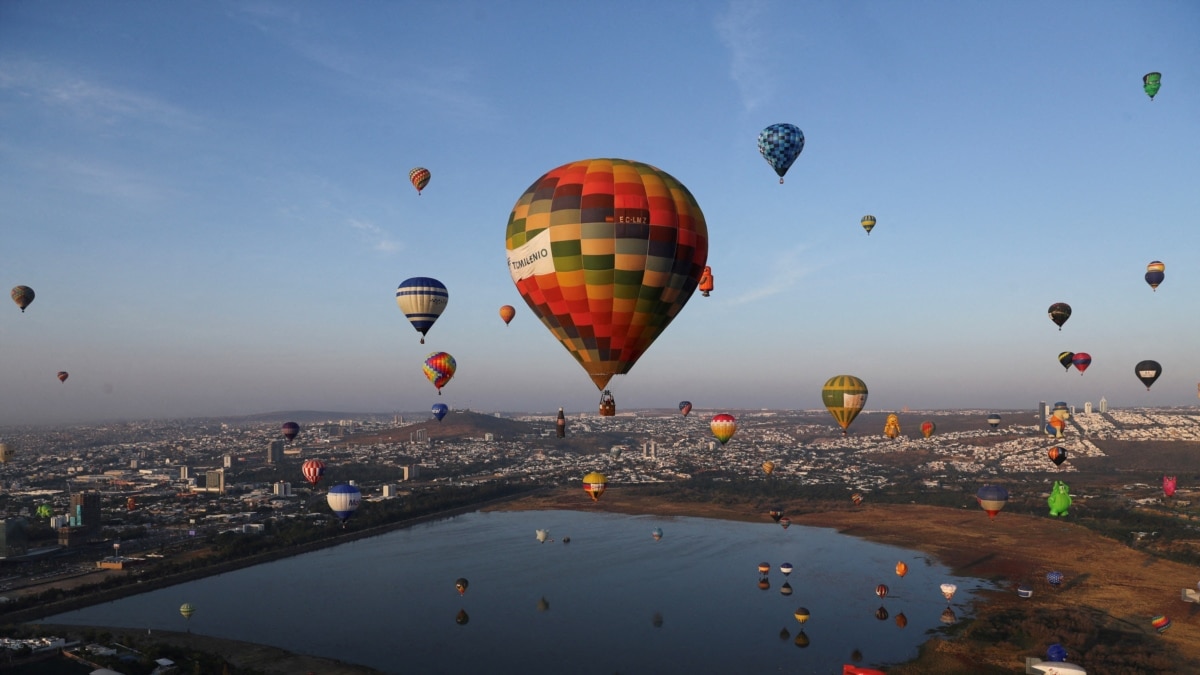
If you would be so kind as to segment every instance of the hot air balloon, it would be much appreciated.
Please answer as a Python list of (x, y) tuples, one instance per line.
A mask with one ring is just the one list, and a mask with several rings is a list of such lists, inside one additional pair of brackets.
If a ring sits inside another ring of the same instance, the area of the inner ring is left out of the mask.
[(809, 620), (811, 615), (809, 611), (806, 607), (799, 607), (794, 613), (794, 617), (800, 624), (804, 624)]
[(880, 599), (884, 599), (888, 595), (889, 589), (887, 585), (883, 584), (878, 584), (875, 590), (877, 595)]
[(23, 313), (28, 305), (34, 300), (35, 296), (33, 289), (27, 286), (19, 285), (11, 289), (11, 297)]
[(898, 415), (893, 413), (888, 415), (885, 421), (884, 435), (890, 439), (895, 439), (900, 435), (901, 431), (899, 423)]
[(736, 419), (731, 415), (723, 413), (714, 416), (710, 423), (711, 430), (716, 439), (723, 445), (733, 436), (737, 428)]
[(1150, 285), (1152, 289), (1156, 291), (1157, 287), (1162, 283), (1165, 277), (1165, 265), (1159, 261), (1153, 261), (1147, 265), (1147, 271), (1145, 275), (1145, 282)]
[(1161, 85), (1161, 73), (1157, 72), (1151, 72), (1143, 75), (1143, 85), (1144, 91), (1150, 98), (1152, 102), (1159, 90)]
[(456, 372), (456, 361), (451, 355), (445, 352), (435, 352), (428, 355), (423, 364), (423, 371), (428, 380), (432, 383), (438, 391), (438, 395), (441, 395), (441, 390), (450, 380)]
[(7, 463), (13, 458), (13, 449), (6, 443), (0, 443), (0, 463)]
[(780, 565), (780, 572), (786, 576), (789, 576), (794, 569), (791, 563), (785, 562)]
[(1068, 454), (1066, 450), (1063, 448), (1055, 446), (1048, 451), (1048, 455), (1050, 459), (1056, 466), (1060, 466), (1067, 458)]
[(951, 608), (947, 607), (942, 613), (940, 617), (940, 621), (944, 624), (951, 625), (957, 621), (957, 617)]
[(1164, 495), (1167, 497), (1173, 497), (1176, 491), (1176, 486), (1177, 482), (1175, 476), (1164, 476), (1162, 482)]
[(662, 529), (657, 527), (652, 530), (652, 536), (655, 541), (661, 540), (663, 533)]
[(461, 625), (465, 625), (469, 623), (469, 616), (464, 609), (460, 609), (455, 618), (456, 624)]
[(851, 495), (851, 500), (855, 506), (861, 505), (863, 498), (862, 494), (856, 492)]
[(705, 266), (702, 273), (699, 281), (698, 288), (700, 290), (703, 297), (709, 297), (711, 292), (714, 288), (714, 279), (709, 266)]
[(951, 601), (957, 590), (957, 585), (950, 583), (945, 583), (940, 585), (940, 590), (948, 603)]
[(1060, 438), (1064, 437), (1065, 423), (1060, 417), (1055, 416), (1051, 416), (1047, 422), (1045, 429), (1045, 433), (1056, 438)]
[(1069, 371), (1073, 364), (1073, 360), (1075, 355), (1073, 352), (1066, 351), (1059, 353), (1058, 359), (1059, 363), (1064, 367), (1065, 371)]
[(847, 434), (848, 427), (865, 405), (868, 393), (865, 383), (859, 378), (848, 375), (840, 375), (830, 378), (824, 385), (822, 391), (822, 401), (843, 430), (843, 435)]
[(810, 644), (810, 638), (801, 630), (794, 639), (793, 643), (796, 647), (801, 648), (807, 648)]
[(678, 314), (696, 289), (708, 255), (708, 232), (703, 213), (691, 193), (672, 176), (650, 165), (622, 159), (594, 159), (574, 162), (558, 167), (536, 180), (518, 200), (510, 215), (505, 238), (511, 277), (530, 308), (581, 365), (599, 390), (604, 390), (613, 375), (626, 374)]
[(464, 578), (458, 578), (455, 582), (455, 587), (461, 596), (465, 595), (465, 593), (469, 585), (468, 579)]
[(757, 567), (759, 574), (764, 575), (768, 574), (770, 570), (770, 564), (767, 562), (760, 562)]
[(591, 472), (583, 477), (583, 488), (591, 498), (593, 502), (597, 501), (606, 489), (607, 479), (605, 475), (598, 472)]
[(862, 227), (867, 232), (868, 236), (877, 222), (875, 217), (871, 215), (867, 215), (862, 217), (861, 222)]
[(761, 577), (757, 583), (757, 587), (761, 590), (766, 591), (770, 589), (770, 583), (768, 577)]
[(777, 123), (769, 126), (762, 130), (758, 137), (758, 149), (762, 155), (780, 177), (780, 184), (784, 182), (783, 178), (790, 167), (803, 150), (805, 139), (802, 131), (796, 126), (786, 123)]
[(507, 326), (515, 316), (516, 309), (510, 305), (502, 305), (499, 310), (499, 315)]
[(344, 529), (348, 520), (359, 507), (361, 500), (361, 492), (356, 486), (345, 484), (340, 484), (332, 487), (327, 496), (327, 501), (331, 509), (341, 522)]
[(1049, 508), (1049, 515), (1053, 517), (1066, 516), (1072, 503), (1068, 485), (1061, 481), (1055, 481), (1047, 501)]
[(69, 376), (68, 372), (64, 371), (58, 371), (56, 377), (61, 382), (65, 382)]
[(1058, 643), (1053, 643), (1048, 648), (1046, 654), (1046, 661), (1051, 662), (1064, 662), (1068, 655), (1066, 648), (1062, 645)]
[(997, 428), (1001, 421), (1001, 417), (996, 414), (992, 414), (988, 416), (987, 421), (991, 428)]
[(767, 460), (762, 463), (761, 467), (766, 475), (771, 475), (775, 469), (775, 465), (773, 461)]
[(1017, 592), (1018, 596), (1022, 598), (1030, 598), (1033, 594), (1033, 590), (1030, 586), (1022, 584), (1018, 587)]
[(1064, 577), (1062, 573), (1058, 571), (1051, 571), (1046, 574), (1046, 579), (1049, 584), (1054, 587), (1057, 587), (1061, 585)]
[(895, 567), (895, 571), (898, 576), (902, 578), (907, 575), (908, 568), (907, 564), (902, 561), (898, 561)]
[(688, 416), (692, 408), (692, 402), (684, 400), (679, 403), (679, 410), (684, 417)]
[(985, 485), (978, 490), (977, 495), (977, 500), (983, 510), (988, 514), (990, 519), (993, 519), (998, 512), (1003, 509), (1009, 497), (1009, 493), (1005, 488), (995, 485)]
[(432, 405), (431, 411), (434, 417), (440, 422), (448, 412), (450, 408), (445, 404), (441, 403), (437, 403)]
[(417, 191), (419, 196), (429, 182), (431, 177), (430, 171), (422, 167), (416, 167), (409, 171), (409, 180)]
[(895, 617), (895, 622), (898, 628), (905, 628), (907, 625), (907, 619), (903, 612), (902, 612)]
[(50, 518), (53, 514), (52, 507), (48, 504), (44, 503), (39, 505), (36, 511), (36, 515), (40, 518)]
[(922, 423), (920, 428), (922, 433), (925, 438), (929, 438), (936, 430), (936, 425), (931, 421), (926, 420)]
[(790, 518), (784, 515), (779, 521), (780, 526), (785, 530), (789, 528), (791, 523)]
[(182, 616), (186, 619), (190, 620), (190, 618), (195, 612), (195, 608), (189, 603), (183, 603), (180, 607), (179, 611)]
[(784, 596), (789, 596), (793, 594), (793, 589), (786, 580), (780, 587), (780, 594)]
[(1080, 372), (1081, 376), (1091, 363), (1092, 359), (1088, 353), (1075, 353), (1072, 358), (1072, 363), (1079, 372)]
[(1051, 320), (1058, 326), (1060, 331), (1063, 324), (1070, 318), (1072, 311), (1070, 306), (1066, 303), (1054, 303), (1049, 308), (1048, 313)]
[(782, 517), (782, 510), (774, 509), (768, 512), (770, 516), (777, 524)]
[(880, 606), (875, 612), (875, 616), (878, 620), (883, 621), (887, 620), (889, 618), (889, 614), (884, 606)]
[(1159, 615), (1152, 618), (1151, 624), (1154, 629), (1161, 634), (1171, 627), (1171, 619), (1164, 615)]
[(294, 422), (286, 422), (281, 427), (281, 431), (286, 441), (290, 442), (296, 438), (300, 430), (300, 426)]
[(421, 334), (420, 343), (424, 344), (424, 337), (448, 305), (448, 291), (444, 284), (436, 279), (425, 277), (413, 277), (403, 281), (396, 290), (396, 301), (399, 308), (417, 331)]
[(1146, 387), (1148, 392), (1153, 383), (1159, 378), (1162, 372), (1162, 367), (1157, 361), (1151, 360), (1144, 360), (1135, 365), (1135, 373), (1138, 378)]
[(326, 466), (322, 460), (316, 459), (308, 459), (303, 462), (302, 467), (302, 473), (306, 481), (315, 489), (325, 472)]
[(549, 531), (544, 529), (536, 529), (536, 538), (539, 543), (544, 543), (548, 540), (549, 536)]

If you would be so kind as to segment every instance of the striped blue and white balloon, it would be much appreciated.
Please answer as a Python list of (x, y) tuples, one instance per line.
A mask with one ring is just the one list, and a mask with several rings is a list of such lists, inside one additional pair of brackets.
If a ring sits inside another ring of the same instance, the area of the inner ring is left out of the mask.
[(436, 279), (425, 277), (415, 277), (404, 280), (396, 289), (396, 301), (398, 306), (413, 326), (422, 336), (420, 342), (424, 345), (424, 337), (445, 309), (448, 302), (448, 291), (445, 285)]

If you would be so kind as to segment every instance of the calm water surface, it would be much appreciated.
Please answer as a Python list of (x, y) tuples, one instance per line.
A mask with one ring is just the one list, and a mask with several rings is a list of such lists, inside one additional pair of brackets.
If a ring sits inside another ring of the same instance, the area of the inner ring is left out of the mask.
[[(391, 673), (765, 673), (839, 673), (857, 649), (864, 665), (895, 663), (913, 658), (948, 607), (938, 588), (947, 580), (960, 586), (952, 607), (961, 620), (973, 590), (987, 583), (949, 575), (948, 569), (918, 553), (849, 537), (827, 529), (690, 518), (666, 518), (566, 511), (472, 513), (47, 618), (46, 622), (185, 630), (188, 626), (177, 610), (186, 601), (197, 607), (189, 626), (193, 632), (260, 643), (370, 666)], [(795, 646), (801, 626), (792, 615), (802, 605), (812, 616), (803, 627), (808, 647)], [(760, 589), (759, 562), (771, 563), (767, 590)], [(534, 535), (537, 528), (548, 529), (554, 541), (539, 544)], [(460, 576), (470, 580), (468, 591), (461, 597), (453, 585)], [(904, 579), (893, 572), (900, 559), (910, 566)], [(882, 602), (874, 591), (881, 582), (891, 591)], [(778, 569), (785, 560), (796, 568), (787, 578)], [(890, 615), (886, 621), (875, 618), (881, 604)], [(665, 532), (660, 542), (650, 536), (656, 526)], [(779, 592), (785, 581), (793, 588), (790, 597)], [(461, 609), (470, 619), (463, 625), (455, 621)], [(894, 620), (902, 612), (908, 620), (903, 629)]]

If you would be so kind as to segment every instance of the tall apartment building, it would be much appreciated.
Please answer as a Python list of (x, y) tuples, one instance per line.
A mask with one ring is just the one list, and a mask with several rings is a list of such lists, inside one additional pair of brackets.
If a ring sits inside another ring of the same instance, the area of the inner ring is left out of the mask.
[(1100, 413), (1108, 413), (1108, 404), (1106, 399), (1103, 396), (1100, 400)]
[(276, 464), (282, 462), (285, 445), (285, 441), (281, 440), (272, 440), (268, 446), (267, 457), (267, 464)]
[(225, 494), (225, 474), (223, 469), (211, 470), (206, 472), (206, 486), (205, 490), (208, 492), (217, 492), (220, 494)]
[(100, 494), (95, 492), (84, 492), (71, 494), (68, 515), (68, 526), (99, 530), (101, 517)]

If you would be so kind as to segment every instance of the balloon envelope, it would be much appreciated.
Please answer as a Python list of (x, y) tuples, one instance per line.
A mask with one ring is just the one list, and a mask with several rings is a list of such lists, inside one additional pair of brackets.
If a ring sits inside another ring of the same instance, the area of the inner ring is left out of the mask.
[(887, 585), (883, 584), (879, 584), (876, 588), (875, 591), (878, 597), (882, 599), (888, 595), (889, 589)]
[(1162, 372), (1162, 367), (1157, 361), (1151, 360), (1144, 360), (1135, 365), (1135, 373), (1138, 378), (1146, 387), (1148, 391), (1151, 386), (1160, 376)]
[(183, 603), (179, 610), (181, 614), (185, 619), (189, 619), (195, 613), (195, 608), (189, 603)]
[(292, 441), (298, 434), (300, 430), (300, 426), (294, 422), (286, 422), (281, 427), (282, 434), (287, 441)]
[(783, 183), (783, 177), (804, 148), (805, 140), (803, 132), (794, 125), (786, 123), (777, 123), (767, 127), (760, 132), (757, 142), (759, 151), (766, 160), (780, 177), (780, 183)]
[(1075, 353), (1072, 358), (1072, 362), (1075, 367), (1080, 372), (1081, 376), (1085, 370), (1090, 366), (1092, 359), (1088, 353)]
[(1048, 456), (1055, 465), (1061, 465), (1067, 458), (1067, 450), (1057, 446), (1052, 448), (1048, 452)]
[(1159, 285), (1165, 280), (1165, 265), (1160, 261), (1152, 261), (1147, 267), (1147, 271), (1144, 278), (1147, 284), (1151, 286), (1152, 290), (1156, 290)]
[(448, 412), (449, 408), (446, 404), (440, 403), (432, 404), (431, 411), (434, 417), (440, 422)]
[(1066, 351), (1060, 353), (1058, 357), (1059, 363), (1068, 371), (1072, 367), (1075, 354), (1072, 352)]
[(711, 420), (710, 428), (715, 438), (723, 445), (733, 436), (737, 428), (736, 419), (731, 415), (723, 413), (715, 415)]
[(688, 416), (692, 408), (692, 402), (684, 400), (679, 403), (679, 410), (684, 417)]
[(940, 589), (943, 595), (948, 602), (951, 601), (957, 590), (957, 585), (949, 583), (944, 583), (946, 584), (941, 584)]
[(416, 167), (409, 171), (409, 180), (417, 191), (419, 195), (429, 182), (431, 177), (431, 173), (428, 169), (421, 167)]
[(33, 289), (27, 286), (19, 285), (12, 289), (10, 294), (13, 301), (15, 302), (23, 313), (26, 307), (34, 300), (35, 296)]
[(869, 235), (875, 225), (877, 221), (875, 217), (870, 215), (865, 215), (861, 220), (861, 224), (863, 228), (867, 233)]
[(469, 585), (469, 581), (465, 578), (458, 578), (455, 582), (455, 589), (459, 592), (460, 596), (464, 595)]
[(995, 428), (1000, 424), (1001, 420), (1001, 416), (994, 414), (988, 416), (987, 421), (990, 427)]
[(692, 194), (678, 180), (654, 166), (623, 159), (590, 159), (565, 164), (538, 178), (516, 202), (507, 224), (506, 243), (510, 276), (529, 308), (581, 365), (600, 391), (614, 375), (627, 373), (678, 314), (695, 291), (708, 256), (708, 232), (703, 213)]
[(514, 307), (510, 305), (503, 305), (499, 310), (499, 315), (507, 326), (515, 316), (516, 311)]
[(583, 488), (588, 494), (593, 501), (597, 501), (606, 489), (607, 478), (604, 474), (597, 472), (591, 472), (583, 477)]
[(1004, 487), (993, 485), (985, 485), (978, 490), (977, 495), (977, 501), (990, 518), (994, 518), (999, 511), (1003, 509), (1009, 498), (1009, 493)]
[(454, 375), (456, 371), (456, 361), (451, 355), (445, 352), (435, 352), (428, 355), (423, 364), (423, 371), (428, 380), (433, 383), (439, 394), (442, 387), (446, 385)]
[(838, 375), (827, 380), (822, 389), (822, 399), (824, 404), (846, 434), (848, 427), (863, 408), (867, 400), (868, 392), (865, 383), (859, 378), (848, 375)]
[(931, 421), (924, 421), (921, 425), (921, 432), (925, 438), (929, 438), (936, 430), (936, 425)]
[(310, 459), (303, 462), (302, 467), (302, 473), (306, 481), (315, 488), (318, 483), (324, 475), (326, 467), (325, 463), (321, 460), (317, 459)]
[(1161, 86), (1161, 73), (1157, 72), (1151, 72), (1143, 75), (1143, 84), (1144, 92), (1153, 100), (1155, 95), (1157, 94)]
[(448, 303), (448, 290), (442, 282), (428, 277), (413, 277), (403, 281), (396, 290), (396, 301), (399, 308), (417, 331), (422, 335), (420, 342), (424, 344), (424, 337), (444, 311)]
[(345, 524), (358, 508), (361, 502), (361, 492), (357, 487), (347, 484), (339, 484), (331, 488), (327, 496), (327, 502), (334, 514)]
[(57, 378), (60, 382), (64, 382), (68, 379), (69, 375), (66, 371), (59, 371), (57, 374)]
[(1066, 303), (1054, 303), (1049, 308), (1048, 312), (1051, 319), (1061, 330), (1062, 325), (1071, 317), (1071, 307)]
[(902, 578), (907, 575), (908, 568), (907, 564), (903, 561), (899, 561), (896, 565), (895, 570), (896, 574)]

